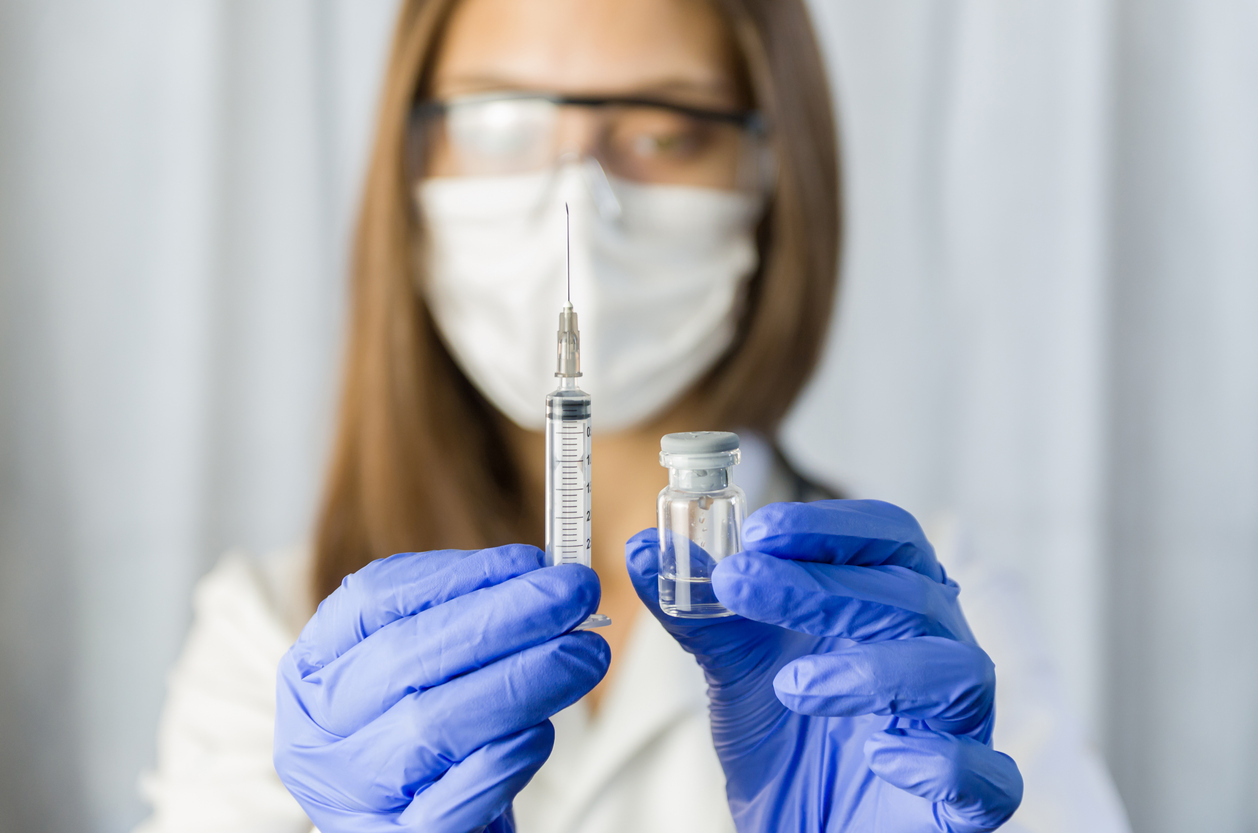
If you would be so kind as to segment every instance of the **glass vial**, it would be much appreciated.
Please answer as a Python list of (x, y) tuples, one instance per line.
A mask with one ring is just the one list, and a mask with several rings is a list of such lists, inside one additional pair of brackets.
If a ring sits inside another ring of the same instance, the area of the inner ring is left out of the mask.
[(661, 608), (667, 615), (683, 618), (713, 618), (732, 615), (716, 598), (711, 585), (711, 573), (716, 563), (741, 549), (741, 528), (746, 512), (746, 497), (742, 490), (732, 483), (732, 469), (740, 461), (739, 438), (734, 433), (705, 431), (668, 434), (661, 439), (660, 463), (669, 469), (669, 486), (660, 492), (658, 500), (658, 524), (660, 551), (658, 582)]

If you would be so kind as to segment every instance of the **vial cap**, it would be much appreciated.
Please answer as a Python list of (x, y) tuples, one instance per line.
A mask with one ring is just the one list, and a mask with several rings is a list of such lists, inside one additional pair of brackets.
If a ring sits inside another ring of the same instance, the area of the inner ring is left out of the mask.
[(661, 440), (661, 451), (670, 454), (682, 454), (687, 455), (710, 454), (733, 451), (740, 449), (740, 441), (738, 435), (732, 432), (700, 431), (665, 434)]
[(661, 439), (660, 464), (671, 469), (709, 472), (709, 470), (724, 469), (738, 464), (740, 459), (739, 438), (734, 433), (705, 431), (668, 434)]

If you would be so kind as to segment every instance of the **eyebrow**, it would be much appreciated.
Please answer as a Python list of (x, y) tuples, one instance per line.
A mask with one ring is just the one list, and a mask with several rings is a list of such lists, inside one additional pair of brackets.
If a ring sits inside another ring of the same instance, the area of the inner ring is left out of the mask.
[[(723, 79), (700, 81), (690, 78), (672, 76), (649, 80), (645, 83), (611, 89), (596, 89), (583, 87), (560, 89), (545, 89), (548, 92), (561, 92), (565, 94), (624, 93), (688, 97), (697, 97), (707, 101), (717, 97), (724, 99), (736, 99), (738, 95), (734, 87)], [(479, 75), (456, 75), (441, 79), (446, 95), (496, 91), (529, 92), (540, 91), (544, 89), (534, 84), (526, 84), (511, 78), (489, 74)]]

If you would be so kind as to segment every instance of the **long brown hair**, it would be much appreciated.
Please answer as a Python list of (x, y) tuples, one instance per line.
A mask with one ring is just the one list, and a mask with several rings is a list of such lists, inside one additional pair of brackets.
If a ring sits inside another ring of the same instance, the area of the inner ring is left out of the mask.
[[(407, 172), (405, 135), (410, 107), (426, 78), (445, 19), (456, 0), (407, 0), (401, 9), (392, 44), (353, 251), (350, 323), (339, 424), (316, 532), (312, 592), (317, 603), (368, 561), (402, 551), (481, 547), (539, 538), (541, 523), (536, 496), (527, 495), (492, 406), (472, 387), (439, 340), (417, 286), (419, 219), (412, 204)], [(705, 419), (702, 427), (751, 429), (771, 437), (812, 371), (822, 346), (836, 288), (839, 241), (839, 189), (836, 139), (824, 66), (802, 0), (717, 0), (741, 53), (755, 106), (768, 117), (777, 165), (776, 181), (758, 231), (761, 266), (752, 280), (738, 336), (725, 356), (689, 395), (688, 404)]]

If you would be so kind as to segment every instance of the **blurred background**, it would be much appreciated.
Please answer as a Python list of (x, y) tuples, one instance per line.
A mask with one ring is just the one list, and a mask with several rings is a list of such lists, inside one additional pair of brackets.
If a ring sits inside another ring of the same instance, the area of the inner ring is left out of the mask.
[[(844, 289), (822, 370), (788, 423), (785, 446), (806, 469), (857, 494), (896, 501), (923, 517), (955, 512), (977, 553), (1021, 575), (1081, 727), (1107, 758), (1137, 833), (1258, 832), (1258, 87), (1258, 4), (1251, 0), (814, 0), (815, 22), (829, 57), (841, 122), (848, 226)], [(142, 818), (135, 780), (151, 762), (165, 673), (188, 627), (191, 585), (231, 545), (261, 552), (307, 536), (330, 433), (345, 294), (345, 254), (395, 0), (0, 0), (0, 830), (120, 833)]]

